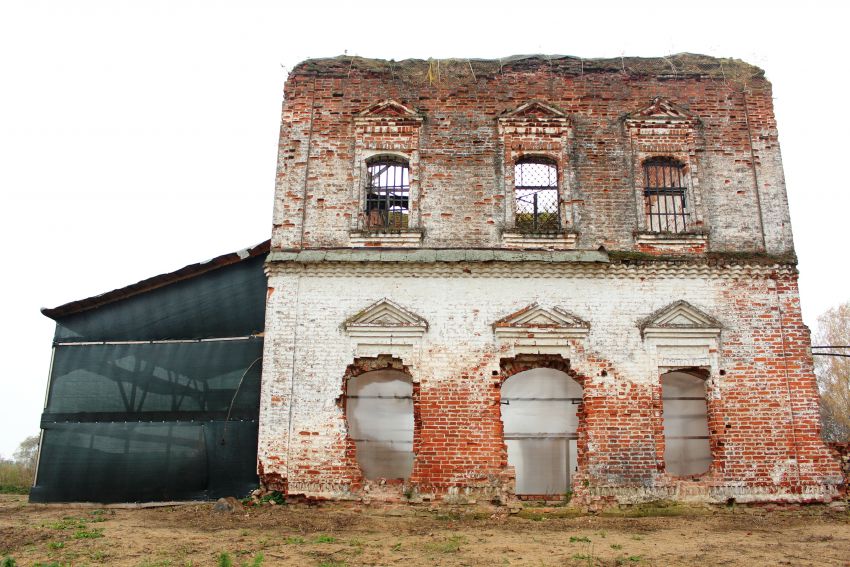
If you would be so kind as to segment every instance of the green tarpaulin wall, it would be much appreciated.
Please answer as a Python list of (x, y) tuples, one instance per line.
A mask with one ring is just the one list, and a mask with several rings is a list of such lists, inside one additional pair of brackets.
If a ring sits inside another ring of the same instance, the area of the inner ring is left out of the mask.
[(150, 289), (112, 298), (104, 305), (83, 305), (66, 314), (59, 308), (44, 312), (57, 321), (47, 403), (42, 418), (42, 438), (36, 482), (29, 497), (34, 502), (90, 501), (95, 502), (171, 501), (243, 496), (258, 485), (256, 458), (266, 279), (263, 269), (265, 254), (255, 254), (205, 268), (204, 264), (173, 282), (165, 281)]

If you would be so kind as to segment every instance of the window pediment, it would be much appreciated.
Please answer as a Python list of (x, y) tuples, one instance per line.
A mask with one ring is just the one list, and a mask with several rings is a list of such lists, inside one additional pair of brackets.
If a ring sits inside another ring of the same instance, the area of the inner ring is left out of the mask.
[(385, 298), (375, 303), (346, 320), (343, 326), (351, 336), (374, 335), (393, 335), (402, 334), (406, 336), (421, 336), (428, 328), (428, 324), (425, 319), (414, 313)]
[(722, 324), (714, 318), (681, 299), (655, 312), (643, 320), (638, 325), (644, 338), (655, 337), (696, 336), (711, 338), (718, 337), (722, 328)]
[(655, 97), (652, 101), (650, 105), (630, 113), (626, 118), (626, 123), (630, 126), (637, 126), (641, 124), (645, 124), (655, 126), (666, 124), (692, 126), (699, 122), (698, 118), (682, 107), (663, 97)]
[(590, 326), (588, 322), (558, 307), (549, 309), (541, 307), (537, 303), (533, 303), (518, 311), (496, 321), (493, 325), (495, 334), (500, 338), (526, 337), (530, 334), (544, 336), (550, 336), (560, 338), (581, 338), (587, 335)]
[(499, 118), (500, 123), (505, 124), (515, 124), (517, 123), (526, 124), (530, 122), (553, 122), (568, 126), (569, 120), (568, 115), (560, 109), (550, 104), (535, 100), (531, 100), (512, 110), (504, 112)]
[(423, 118), (420, 114), (411, 108), (391, 99), (387, 99), (374, 103), (356, 115), (355, 121), (363, 121), (368, 122), (378, 120), (384, 120), (421, 122)]

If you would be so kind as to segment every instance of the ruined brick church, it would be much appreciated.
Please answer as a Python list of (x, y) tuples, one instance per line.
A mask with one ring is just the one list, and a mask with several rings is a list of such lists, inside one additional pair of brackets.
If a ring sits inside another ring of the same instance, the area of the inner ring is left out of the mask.
[(759, 69), (735, 60), (683, 55), (668, 58), (597, 60), (534, 56), (488, 61), (398, 62), (345, 57), (305, 61), (293, 70), (285, 86), (271, 250), (266, 263), (268, 286), (258, 452), (260, 479), (267, 487), (310, 497), (470, 501), (570, 496), (579, 504), (624, 503), (663, 498), (708, 502), (829, 501), (841, 479), (837, 462), (821, 440), (808, 330), (801, 321), (794, 250), (770, 85)]
[(839, 463), (822, 440), (808, 329), (801, 320), (795, 256), (770, 85), (761, 70), (740, 61), (685, 54), (662, 58), (583, 59), (559, 56), (520, 56), (499, 60), (388, 61), (346, 57), (303, 61), (285, 83), (271, 242), (43, 312), (57, 322), (33, 501), (187, 500), (246, 494), (259, 484), (287, 495), (324, 499), (463, 502), (569, 498), (578, 506), (593, 507), (666, 499), (700, 502), (828, 502), (843, 491)]

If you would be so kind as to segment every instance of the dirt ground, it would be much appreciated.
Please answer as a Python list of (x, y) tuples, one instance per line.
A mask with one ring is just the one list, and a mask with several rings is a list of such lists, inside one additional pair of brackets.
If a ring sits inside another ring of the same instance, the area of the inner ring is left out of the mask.
[(850, 566), (850, 512), (814, 505), (794, 511), (744, 507), (727, 508), (651, 507), (614, 511), (597, 515), (582, 515), (568, 508), (526, 508), (514, 515), (501, 508), (320, 504), (265, 505), (232, 512), (214, 512), (210, 503), (134, 509), (90, 506), (29, 505), (24, 496), (0, 496), (0, 566), (5, 557), (13, 558), (18, 566), (215, 566), (250, 567), (284, 565), (327, 567), (435, 565), (447, 566), (674, 565), (837, 565)]

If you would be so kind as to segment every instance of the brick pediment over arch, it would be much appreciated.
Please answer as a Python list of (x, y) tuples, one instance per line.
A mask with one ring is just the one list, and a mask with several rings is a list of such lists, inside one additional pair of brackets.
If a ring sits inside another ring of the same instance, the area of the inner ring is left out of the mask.
[(388, 299), (384, 298), (373, 304), (349, 318), (344, 324), (345, 329), (350, 333), (359, 331), (376, 330), (391, 328), (398, 330), (406, 329), (413, 333), (422, 334), (427, 330), (428, 324), (425, 319)]
[(401, 119), (410, 120), (418, 122), (422, 120), (422, 116), (413, 109), (393, 99), (387, 99), (374, 103), (357, 114), (356, 118), (360, 120), (377, 119)]
[(496, 338), (502, 340), (538, 338), (543, 338), (560, 340), (584, 338), (590, 330), (590, 324), (584, 320), (559, 307), (545, 308), (535, 302), (496, 321), (493, 325)]
[(679, 300), (658, 310), (639, 322), (638, 326), (644, 339), (651, 336), (678, 336), (682, 335), (693, 336), (718, 337), (723, 326), (718, 320), (683, 300)]
[(558, 119), (567, 120), (568, 116), (565, 112), (553, 105), (541, 101), (533, 100), (523, 104), (512, 110), (504, 112), (500, 118), (501, 121), (540, 119)]
[(670, 123), (694, 125), (700, 121), (697, 117), (684, 108), (663, 97), (655, 97), (648, 106), (639, 109), (629, 114), (625, 120), (629, 123), (639, 122), (658, 123)]

